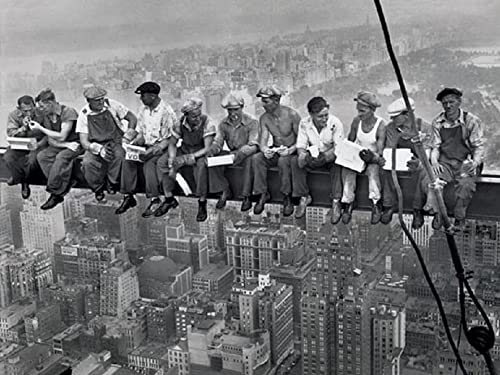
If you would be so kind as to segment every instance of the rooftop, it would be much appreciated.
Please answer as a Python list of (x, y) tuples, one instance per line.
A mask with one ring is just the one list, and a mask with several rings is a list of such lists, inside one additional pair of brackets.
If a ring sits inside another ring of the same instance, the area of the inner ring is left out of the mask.
[(131, 352), (130, 355), (157, 359), (161, 359), (167, 352), (167, 348), (164, 344), (154, 343), (148, 343), (147, 345), (140, 346)]
[(0, 319), (9, 319), (7, 318), (12, 317), (15, 315), (22, 317), (23, 316), (28, 315), (35, 311), (35, 304), (32, 302), (28, 303), (16, 303), (4, 308), (0, 309)]
[(228, 271), (232, 271), (233, 267), (223, 264), (217, 265), (219, 264), (208, 264), (194, 275), (193, 278), (201, 278), (209, 280), (216, 280), (227, 273)]

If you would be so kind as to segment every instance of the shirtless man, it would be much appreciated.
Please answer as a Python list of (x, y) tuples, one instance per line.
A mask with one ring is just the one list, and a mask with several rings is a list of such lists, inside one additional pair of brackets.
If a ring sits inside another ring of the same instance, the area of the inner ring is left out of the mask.
[[(281, 91), (273, 87), (264, 87), (259, 90), (256, 97), (260, 97), (266, 112), (260, 118), (260, 128), (261, 132), (260, 143), (260, 147), (261, 151), (253, 156), (254, 182), (253, 191), (255, 195), (260, 195), (259, 201), (254, 208), (254, 214), (262, 214), (266, 202), (270, 197), (268, 190), (267, 171), (269, 167), (278, 167), (280, 180), (280, 191), (284, 195), (283, 208), (283, 216), (290, 216), (293, 212), (294, 208), (291, 199), (292, 188), (291, 165), (291, 156), (296, 153), (296, 142), (298, 131), (298, 127), (301, 119), (298, 113), (294, 109), (280, 104), (280, 100), (282, 95)], [(269, 148), (269, 136), (272, 135), (272, 146)]]

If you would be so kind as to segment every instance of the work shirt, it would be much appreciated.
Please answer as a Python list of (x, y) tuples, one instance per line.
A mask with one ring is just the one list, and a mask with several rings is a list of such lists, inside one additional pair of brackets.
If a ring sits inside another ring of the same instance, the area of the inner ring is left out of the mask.
[(231, 124), (228, 117), (224, 118), (220, 124), (217, 130), (214, 142), (221, 149), (225, 140), (230, 151), (233, 151), (238, 149), (245, 145), (259, 145), (259, 124), (257, 120), (251, 116), (243, 112), (240, 124), (235, 125)]
[(431, 145), (433, 149), (440, 148), (443, 142), (441, 133), (441, 129), (448, 129), (457, 127), (461, 127), (462, 138), (466, 147), (469, 149), (474, 161), (480, 164), (483, 160), (484, 154), (484, 140), (483, 129), (481, 121), (477, 116), (469, 112), (466, 112), (460, 109), (460, 115), (453, 123), (446, 119), (444, 111), (442, 112), (434, 119), (432, 123)]
[(116, 124), (123, 133), (128, 129), (128, 125), (122, 122), (129, 110), (126, 106), (114, 100), (110, 99), (106, 99), (103, 109), (99, 112), (95, 112), (91, 110), (88, 104), (84, 106), (78, 115), (78, 118), (76, 128), (77, 133), (89, 134), (88, 123), (88, 117), (101, 114), (106, 111), (109, 110)]
[(55, 122), (52, 120), (50, 115), (44, 115), (42, 122), (43, 127), (53, 131), (60, 132), (62, 123), (69, 122), (73, 122), (72, 127), (68, 135), (64, 141), (69, 142), (79, 141), (79, 138), (75, 130), (75, 122), (77, 121), (78, 115), (75, 109), (58, 103), (55, 112), (56, 118)]
[[(35, 137), (39, 139), (43, 138), (44, 134), (38, 131), (34, 131), (28, 130), (27, 132), (19, 130), (24, 127), (23, 121), (25, 116), (24, 116), (22, 111), (16, 108), (16, 109), (9, 113), (7, 121), (7, 127), (6, 129), (8, 137)], [(35, 109), (34, 114), (31, 119), (38, 122), (41, 122), (43, 118), (43, 115), (39, 109)]]
[(314, 124), (312, 119), (310, 116), (302, 120), (299, 125), (296, 147), (302, 149), (307, 149), (311, 146), (318, 146), (319, 152), (324, 152), (336, 147), (341, 142), (344, 137), (344, 131), (342, 122), (335, 116), (329, 114), (328, 122), (319, 132)]
[(142, 135), (147, 146), (151, 146), (161, 142), (164, 140), (169, 138), (173, 133), (173, 129), (177, 121), (176, 115), (171, 106), (162, 100), (161, 100), (157, 106), (153, 109), (144, 105), (139, 109), (136, 131)]

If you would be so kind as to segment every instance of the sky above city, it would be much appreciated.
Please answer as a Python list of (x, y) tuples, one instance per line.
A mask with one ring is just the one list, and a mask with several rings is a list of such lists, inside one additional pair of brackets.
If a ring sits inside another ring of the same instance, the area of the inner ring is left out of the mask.
[[(234, 42), (243, 41), (283, 33), (302, 31), (309, 25), (311, 29), (332, 28), (361, 24), (369, 17), (371, 22), (377, 22), (373, 0), (183, 0), (105, 0), (0, 0), (2, 6), (0, 10), (1, 30), (0, 56), (19, 56), (50, 52), (72, 51), (84, 49), (151, 45), (162, 45), (166, 47), (178, 47), (184, 44)], [(500, 3), (495, 0), (418, 0), (414, 1), (384, 0), (383, 4), (390, 22), (395, 23), (424, 20), (431, 16), (483, 15), (490, 18), (500, 13)]]

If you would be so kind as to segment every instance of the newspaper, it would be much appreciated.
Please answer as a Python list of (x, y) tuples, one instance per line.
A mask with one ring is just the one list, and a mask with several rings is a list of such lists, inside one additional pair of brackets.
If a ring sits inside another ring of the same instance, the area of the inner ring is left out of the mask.
[(360, 151), (364, 149), (363, 147), (353, 142), (343, 139), (337, 146), (336, 152), (337, 156), (335, 162), (336, 164), (355, 171), (359, 173), (365, 169), (365, 162), (361, 159), (359, 155)]

